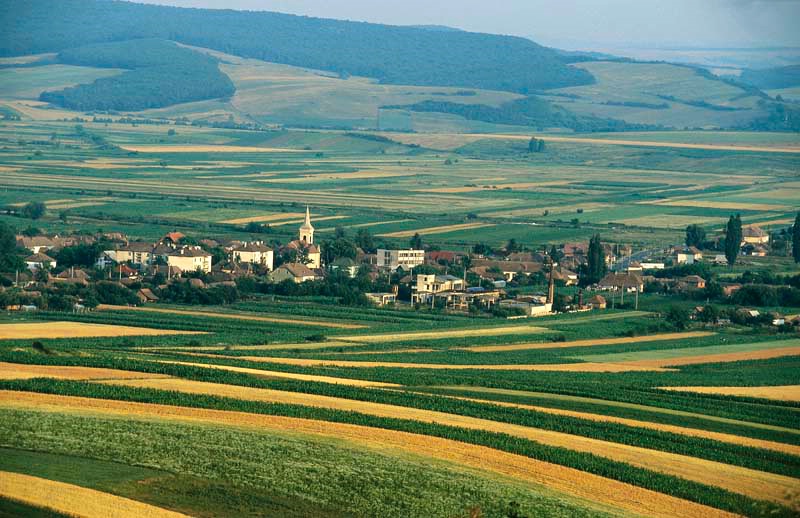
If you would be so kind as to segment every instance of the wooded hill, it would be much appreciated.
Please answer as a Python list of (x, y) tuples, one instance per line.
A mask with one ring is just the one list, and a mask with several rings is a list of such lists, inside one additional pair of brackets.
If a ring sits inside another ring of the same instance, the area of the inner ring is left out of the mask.
[(468, 87), (526, 93), (538, 90), (593, 83), (593, 77), (587, 71), (566, 65), (568, 60), (555, 51), (523, 38), (456, 31), (443, 31), (313, 18), (275, 13), (179, 8), (99, 0), (0, 0), (0, 57), (60, 51), (92, 44), (132, 39), (159, 38), (265, 61), (335, 72), (339, 74), (370, 77), (389, 84)]
[(96, 67), (129, 69), (120, 75), (99, 79), (90, 84), (82, 84), (58, 91), (42, 93), (39, 99), (78, 111), (101, 110), (137, 111), (193, 101), (231, 96), (236, 91), (230, 78), (219, 70), (217, 60), (205, 54), (188, 49), (166, 40), (148, 39), (90, 45), (62, 51), (57, 55), (61, 63)]

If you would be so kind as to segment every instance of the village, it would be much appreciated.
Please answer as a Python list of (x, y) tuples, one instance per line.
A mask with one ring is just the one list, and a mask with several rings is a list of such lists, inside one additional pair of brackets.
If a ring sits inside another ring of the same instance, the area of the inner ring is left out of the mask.
[[(560, 313), (622, 308), (639, 309), (639, 296), (646, 293), (708, 302), (712, 299), (733, 299), (743, 282), (709, 279), (711, 266), (724, 267), (730, 262), (714, 242), (706, 242), (704, 251), (694, 244), (673, 246), (659, 250), (635, 251), (628, 245), (602, 243), (598, 235), (587, 243), (566, 243), (537, 251), (526, 250), (514, 242), (499, 251), (478, 244), (470, 251), (441, 250), (434, 246), (403, 249), (376, 248), (366, 250), (348, 242), (342, 232), (337, 241), (348, 246), (320, 245), (317, 241), (309, 207), (295, 239), (279, 246), (261, 241), (192, 239), (179, 232), (169, 232), (156, 242), (134, 241), (119, 233), (91, 235), (16, 235), (17, 250), (24, 252), (25, 269), (4, 273), (0, 299), (7, 310), (87, 311), (99, 305), (137, 305), (157, 303), (225, 304), (254, 293), (290, 295), (345, 294), (341, 303), (480, 314), (488, 313), (507, 318), (526, 318)], [(743, 227), (739, 254), (744, 257), (766, 257), (771, 236), (757, 226)], [(744, 308), (745, 317), (765, 320), (756, 309)], [(785, 323), (782, 315), (773, 314), (767, 319), (776, 325)], [(697, 305), (693, 319), (704, 309)], [(736, 301), (745, 305), (749, 300), (739, 297)], [(419, 235), (411, 243), (422, 244)]]

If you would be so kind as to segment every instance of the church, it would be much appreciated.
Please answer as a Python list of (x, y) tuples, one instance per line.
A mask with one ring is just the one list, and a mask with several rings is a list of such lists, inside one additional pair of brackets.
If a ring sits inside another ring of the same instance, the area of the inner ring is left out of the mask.
[(321, 268), (321, 253), (318, 246), (314, 244), (314, 234), (315, 230), (311, 222), (309, 207), (307, 205), (305, 219), (299, 230), (298, 239), (288, 243), (285, 248), (303, 254), (308, 258), (307, 267), (311, 269), (317, 269)]

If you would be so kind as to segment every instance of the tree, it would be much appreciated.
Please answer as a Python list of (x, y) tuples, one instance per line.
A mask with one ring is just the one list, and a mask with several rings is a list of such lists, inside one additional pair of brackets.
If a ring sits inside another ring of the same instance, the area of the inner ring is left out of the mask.
[(792, 252), (795, 263), (800, 263), (800, 212), (798, 212), (792, 230)]
[(529, 142), (528, 149), (529, 153), (536, 153), (543, 152), (545, 148), (545, 144), (543, 140), (537, 139), (533, 136)]
[(582, 281), (586, 285), (594, 284), (600, 281), (606, 273), (607, 269), (605, 259), (605, 253), (600, 238), (600, 234), (596, 234), (590, 239), (587, 257), (587, 264), (584, 271), (585, 277)]
[(15, 229), (4, 222), (0, 221), (0, 271), (12, 271), (26, 267), (19, 253), (21, 249), (17, 248), (16, 244)]
[(44, 203), (40, 202), (30, 202), (21, 208), (20, 212), (21, 216), (27, 218), (36, 220), (40, 218), (44, 215), (46, 211), (46, 207)]
[(519, 244), (515, 238), (510, 238), (506, 246), (506, 252), (510, 254), (511, 253), (513, 253), (518, 252), (522, 250), (522, 248)]
[(410, 247), (413, 249), (418, 250), (422, 250), (423, 248), (423, 244), (422, 239), (419, 233), (415, 233), (413, 237), (411, 238), (410, 243)]
[(696, 224), (692, 224), (686, 227), (686, 235), (685, 242), (687, 247), (694, 246), (699, 248), (704, 243), (706, 238), (706, 234), (705, 229)]
[(741, 219), (739, 214), (730, 216), (726, 229), (725, 248), (725, 255), (729, 266), (733, 266), (740, 252), (742, 237), (742, 232)]
[(673, 325), (676, 329), (681, 330), (685, 329), (688, 325), (690, 321), (690, 315), (687, 309), (678, 306), (671, 306), (667, 311), (664, 318), (668, 322)]
[(375, 246), (374, 239), (369, 230), (365, 228), (361, 228), (356, 232), (355, 242), (357, 246), (369, 254), (375, 250)]

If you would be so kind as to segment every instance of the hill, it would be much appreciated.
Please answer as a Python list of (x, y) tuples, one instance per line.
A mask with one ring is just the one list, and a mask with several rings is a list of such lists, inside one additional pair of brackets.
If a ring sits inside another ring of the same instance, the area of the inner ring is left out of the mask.
[(128, 72), (110, 77), (100, 78), (89, 84), (81, 84), (56, 91), (49, 91), (41, 93), (40, 100), (76, 110), (115, 110), (136, 111), (167, 106), (182, 103), (231, 96), (236, 89), (230, 79), (218, 69), (217, 60), (210, 56), (185, 48), (164, 40), (150, 39), (98, 44), (71, 49), (59, 53), (58, 59), (65, 64), (106, 68), (128, 69)]
[(744, 82), (765, 90), (780, 89), (800, 86), (800, 65), (791, 65), (793, 66), (780, 67), (756, 70), (752, 69), (744, 70), (739, 79)]
[(446, 31), (321, 19), (266, 12), (249, 12), (226, 10), (188, 9), (99, 0), (33, 0), (25, 3), (3, 0), (0, 4), (0, 17), (4, 30), (0, 36), (0, 56), (55, 52), (86, 45), (131, 39), (160, 38), (266, 61), (334, 72), (343, 76), (354, 75), (374, 78), (383, 83), (481, 88), (525, 93), (535, 90), (590, 84), (594, 81), (589, 72), (568, 66), (557, 52), (523, 38), (456, 31)]

